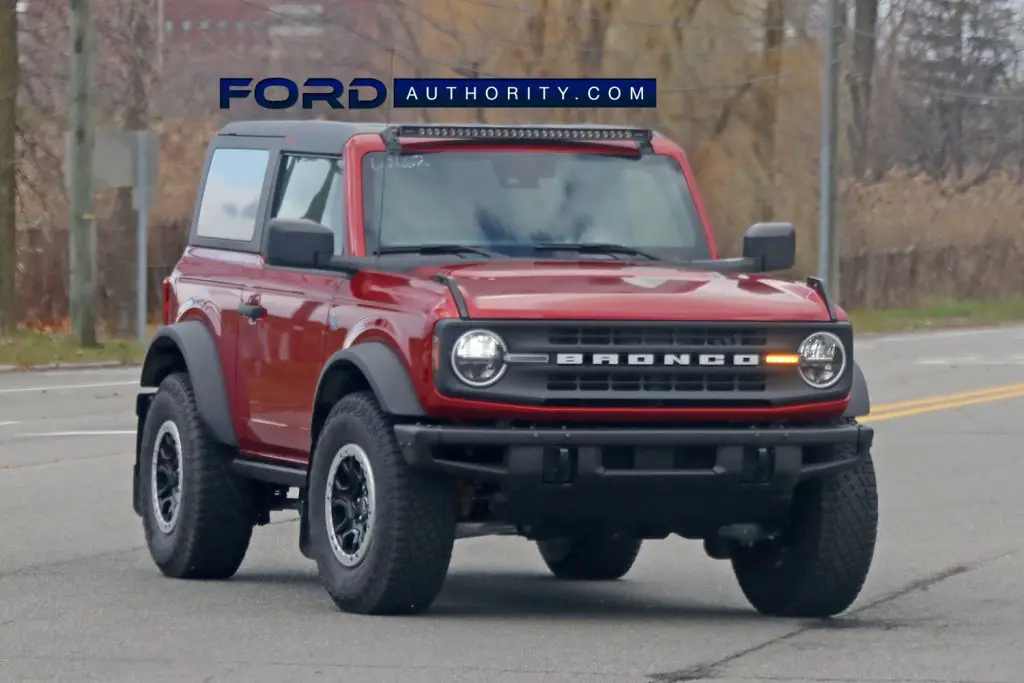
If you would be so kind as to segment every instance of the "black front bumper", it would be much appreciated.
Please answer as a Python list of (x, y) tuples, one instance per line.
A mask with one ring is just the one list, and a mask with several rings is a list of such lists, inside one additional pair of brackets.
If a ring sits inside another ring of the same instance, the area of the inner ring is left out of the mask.
[(799, 481), (855, 467), (867, 454), (873, 441), (873, 429), (855, 423), (823, 427), (607, 428), (515, 428), (401, 424), (394, 429), (407, 464), (417, 468), (449, 473), (499, 485), (500, 516), (509, 523), (542, 524), (546, 520), (666, 525), (675, 530), (755, 521), (785, 509)]

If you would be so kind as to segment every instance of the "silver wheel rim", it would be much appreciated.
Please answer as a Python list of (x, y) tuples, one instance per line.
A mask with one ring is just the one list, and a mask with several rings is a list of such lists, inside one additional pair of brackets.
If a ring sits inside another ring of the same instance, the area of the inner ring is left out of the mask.
[(155, 520), (160, 530), (167, 535), (174, 530), (180, 512), (182, 487), (183, 459), (180, 435), (177, 427), (173, 421), (167, 420), (158, 429), (152, 453), (151, 474), (151, 500)]
[(375, 521), (375, 483), (372, 469), (366, 452), (357, 444), (347, 444), (337, 451), (333, 458), (328, 472), (324, 503), (328, 537), (334, 556), (343, 567), (355, 567), (364, 559), (371, 543)]

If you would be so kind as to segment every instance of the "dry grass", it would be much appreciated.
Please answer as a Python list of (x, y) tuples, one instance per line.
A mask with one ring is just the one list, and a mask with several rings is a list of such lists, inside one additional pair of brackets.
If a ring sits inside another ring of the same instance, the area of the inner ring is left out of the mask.
[(856, 330), (861, 333), (919, 331), (943, 328), (992, 326), (1024, 320), (1024, 296), (994, 301), (958, 301), (950, 300), (933, 302), (913, 309), (892, 309), (854, 310), (848, 312)]
[(140, 362), (145, 354), (145, 345), (131, 340), (109, 339), (94, 348), (81, 348), (74, 339), (67, 335), (38, 332), (25, 332), (9, 337), (0, 337), (0, 366), (7, 365), (25, 369), (41, 366), (78, 364), (85, 363), (110, 362), (128, 364)]
[(0, 367), (7, 366), (23, 369), (46, 365), (62, 365), (99, 362), (136, 363), (143, 359), (147, 346), (135, 340), (115, 339), (103, 334), (97, 346), (90, 348), (81, 348), (70, 332), (69, 320), (63, 319), (23, 326), (15, 335), (0, 337)]
[(954, 192), (950, 186), (937, 184), (920, 177), (892, 174), (879, 183), (859, 185), (847, 184), (843, 191), (844, 221), (844, 247), (850, 252), (865, 249), (877, 250), (913, 246), (934, 246), (952, 244), (982, 244), (996, 240), (1013, 239), (1024, 244), (1024, 181), (1008, 174), (1000, 175), (977, 187), (961, 193)]

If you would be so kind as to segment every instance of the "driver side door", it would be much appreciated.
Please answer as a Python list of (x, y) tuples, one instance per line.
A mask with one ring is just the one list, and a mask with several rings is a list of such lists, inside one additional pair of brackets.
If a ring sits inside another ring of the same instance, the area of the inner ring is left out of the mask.
[[(239, 394), (248, 400), (247, 450), (305, 463), (309, 459), (313, 400), (320, 373), (327, 356), (325, 347), (330, 307), (343, 280), (331, 272), (263, 264), (253, 286), (243, 290), (243, 302), (262, 309), (262, 317), (243, 324), (240, 334), (247, 343), (240, 344), (238, 382), (245, 385)], [(342, 253), (344, 230), (344, 190), (340, 157), (286, 154), (282, 157), (268, 218), (307, 218), (335, 231), (336, 253)]]

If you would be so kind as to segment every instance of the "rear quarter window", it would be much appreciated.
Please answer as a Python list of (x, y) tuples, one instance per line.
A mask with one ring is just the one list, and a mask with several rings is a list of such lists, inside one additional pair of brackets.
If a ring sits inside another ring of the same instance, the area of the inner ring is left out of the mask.
[(268, 150), (252, 149), (218, 148), (213, 152), (205, 184), (197, 222), (197, 235), (201, 237), (246, 242), (251, 240), (255, 232), (257, 215), (270, 155)]

